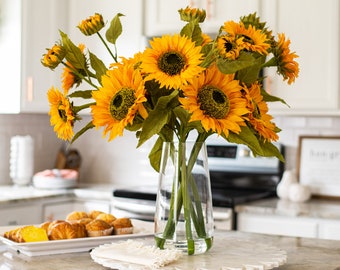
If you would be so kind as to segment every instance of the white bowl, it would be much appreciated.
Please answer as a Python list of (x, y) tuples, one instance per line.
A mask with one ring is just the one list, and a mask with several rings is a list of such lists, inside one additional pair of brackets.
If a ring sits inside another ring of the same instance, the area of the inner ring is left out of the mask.
[(45, 189), (64, 189), (76, 187), (78, 183), (78, 172), (74, 170), (46, 170), (38, 173), (33, 176), (33, 184), (36, 188)]

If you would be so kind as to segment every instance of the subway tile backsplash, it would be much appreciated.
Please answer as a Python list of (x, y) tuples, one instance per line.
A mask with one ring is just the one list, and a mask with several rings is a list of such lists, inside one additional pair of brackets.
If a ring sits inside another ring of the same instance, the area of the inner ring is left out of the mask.
[[(82, 163), (80, 173), (80, 181), (83, 183), (111, 183), (116, 186), (121, 185), (130, 185), (153, 184), (157, 184), (157, 175), (148, 163), (148, 153), (152, 146), (152, 142), (147, 143), (136, 150), (137, 141), (134, 133), (125, 132), (125, 135), (110, 142), (106, 138), (102, 138), (102, 130), (94, 130), (90, 131), (78, 139), (71, 147), (77, 149), (80, 153), (82, 157)], [(58, 151), (64, 142), (57, 138), (49, 122), (49, 116), (42, 114), (21, 114), (17, 115), (0, 115), (0, 149), (1, 153), (0, 172), (0, 185), (8, 184), (12, 184), (9, 174), (10, 137), (17, 135), (31, 135), (34, 139), (34, 171), (37, 172), (46, 169), (50, 169), (54, 167), (55, 162)], [(299, 135), (325, 135), (340, 136), (340, 117), (306, 117), (280, 116), (275, 119), (276, 124), (283, 130), (280, 133), (280, 142), (286, 146), (286, 169), (295, 169), (298, 142)], [(86, 123), (90, 120), (89, 116), (84, 116), (83, 122)]]

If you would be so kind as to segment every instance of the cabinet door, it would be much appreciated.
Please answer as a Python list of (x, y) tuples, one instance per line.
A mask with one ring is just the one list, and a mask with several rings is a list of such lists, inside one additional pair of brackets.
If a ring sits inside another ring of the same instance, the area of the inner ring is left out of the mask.
[(263, 0), (263, 18), (267, 21), (269, 26), (276, 32), (284, 32), (287, 37), (291, 39), (291, 50), (296, 52), (299, 56), (297, 59), (300, 65), (300, 74), (295, 83), (289, 86), (286, 82), (282, 82), (281, 77), (275, 75), (276, 69), (274, 68), (269, 71), (266, 87), (268, 91), (275, 95), (282, 97), (292, 108), (288, 108), (281, 103), (274, 103), (270, 106), (278, 112), (295, 113), (301, 112), (308, 113), (318, 113), (335, 111), (339, 109), (339, 21), (339, 0), (333, 0), (326, 1), (316, 0), (287, 0), (283, 1), (275, 0)]
[(308, 237), (313, 238), (317, 237), (318, 233), (318, 226), (317, 221), (311, 219), (299, 218), (295, 217), (293, 218), (270, 215), (270, 216), (265, 215), (261, 215), (246, 213), (239, 213), (237, 216), (237, 230), (247, 232), (259, 233), (268, 234), (289, 236), (302, 237)]
[(4, 209), (0, 208), (0, 226), (17, 225), (39, 224), (41, 221), (41, 205), (37, 204), (27, 205), (10, 206)]
[(44, 113), (48, 112), (49, 108), (47, 97), (47, 91), (52, 86), (60, 88), (61, 84), (60, 81), (61, 70), (57, 69), (53, 72), (41, 64), (40, 61), (47, 48), (51, 48), (60, 38), (58, 29), (66, 31), (68, 13), (67, 4), (68, 0), (31, 0), (29, 1), (22, 1), (22, 22), (22, 82), (21, 105), (21, 112), (40, 112)]
[(240, 17), (256, 11), (259, 13), (260, 5), (260, 0), (241, 0), (237, 1), (233, 0), (217, 0), (213, 1), (209, 0), (174, 0), (170, 1), (166, 0), (145, 0), (144, 19), (145, 19), (144, 26), (144, 35), (149, 37), (162, 35), (165, 34), (171, 34), (178, 33), (185, 23), (186, 22), (181, 21), (178, 12), (178, 10), (187, 6), (206, 9), (206, 19), (202, 26), (202, 30), (213, 35), (217, 33), (225, 21), (232, 20), (238, 21)]
[(322, 239), (336, 240), (340, 240), (340, 221), (334, 220), (321, 220), (319, 224), (319, 233), (318, 237)]

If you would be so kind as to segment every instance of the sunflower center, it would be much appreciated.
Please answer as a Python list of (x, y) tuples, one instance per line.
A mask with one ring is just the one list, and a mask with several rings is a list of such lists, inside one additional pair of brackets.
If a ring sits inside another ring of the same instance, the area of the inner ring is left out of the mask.
[(254, 44), (253, 40), (248, 36), (246, 35), (242, 35), (243, 39), (243, 41), (251, 44)]
[(119, 91), (118, 91), (112, 99), (110, 105), (110, 112), (113, 118), (114, 118), (119, 121), (120, 121), (125, 118), (129, 110), (129, 109), (134, 103), (136, 99), (134, 93), (133, 89), (129, 88), (123, 88)]
[[(66, 113), (64, 109), (58, 109), (58, 113), (60, 118), (65, 122), (67, 122), (67, 117)], [(59, 103), (59, 106), (63, 105), (61, 104), (63, 103)]]
[(251, 101), (253, 102), (254, 109), (252, 115), (253, 113), (254, 118), (259, 119), (261, 119), (261, 112), (256, 102), (255, 101)]
[(228, 52), (232, 50), (233, 48), (233, 46), (231, 42), (226, 40), (225, 38), (224, 48), (226, 52)]
[(204, 113), (205, 114), (216, 119), (221, 119), (225, 117), (229, 111), (230, 107), (229, 100), (226, 94), (221, 90), (215, 87), (208, 85), (205, 86), (199, 90), (198, 96), (198, 100), (200, 104), (200, 108)]
[(159, 58), (158, 62), (158, 66), (162, 72), (163, 72), (171, 76), (175, 75), (180, 74), (182, 70), (185, 66), (186, 61), (182, 54), (176, 51), (170, 51), (165, 53)]

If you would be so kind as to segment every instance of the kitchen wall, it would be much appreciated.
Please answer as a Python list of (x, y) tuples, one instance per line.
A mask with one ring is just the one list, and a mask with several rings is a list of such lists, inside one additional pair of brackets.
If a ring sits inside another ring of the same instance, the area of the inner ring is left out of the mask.
[[(82, 157), (82, 164), (80, 172), (80, 181), (83, 183), (111, 183), (114, 185), (137, 185), (157, 183), (157, 174), (153, 171), (149, 165), (147, 156), (151, 146), (151, 142), (145, 145), (140, 148), (136, 149), (137, 142), (133, 133), (126, 132), (124, 136), (107, 143), (107, 138), (102, 138), (102, 130), (91, 130), (76, 141), (72, 147), (76, 148), (80, 153)], [(1, 155), (0, 170), (0, 185), (7, 184), (11, 184), (11, 180), (9, 176), (9, 162), (10, 140), (11, 136), (18, 135), (30, 135), (34, 138), (35, 146), (35, 164), (34, 171), (37, 172), (45, 169), (49, 169), (53, 168), (58, 150), (62, 146), (63, 142), (58, 140), (49, 123), (49, 116), (42, 114), (21, 114), (17, 115), (0, 115), (0, 151)], [(286, 117), (276, 117), (275, 123), (283, 130), (280, 134), (280, 142), (286, 145), (286, 166), (289, 170), (295, 168), (298, 140), (299, 135), (340, 135), (340, 117), (296, 117), (288, 116)], [(90, 120), (89, 116), (84, 116), (83, 120), (85, 124)]]

